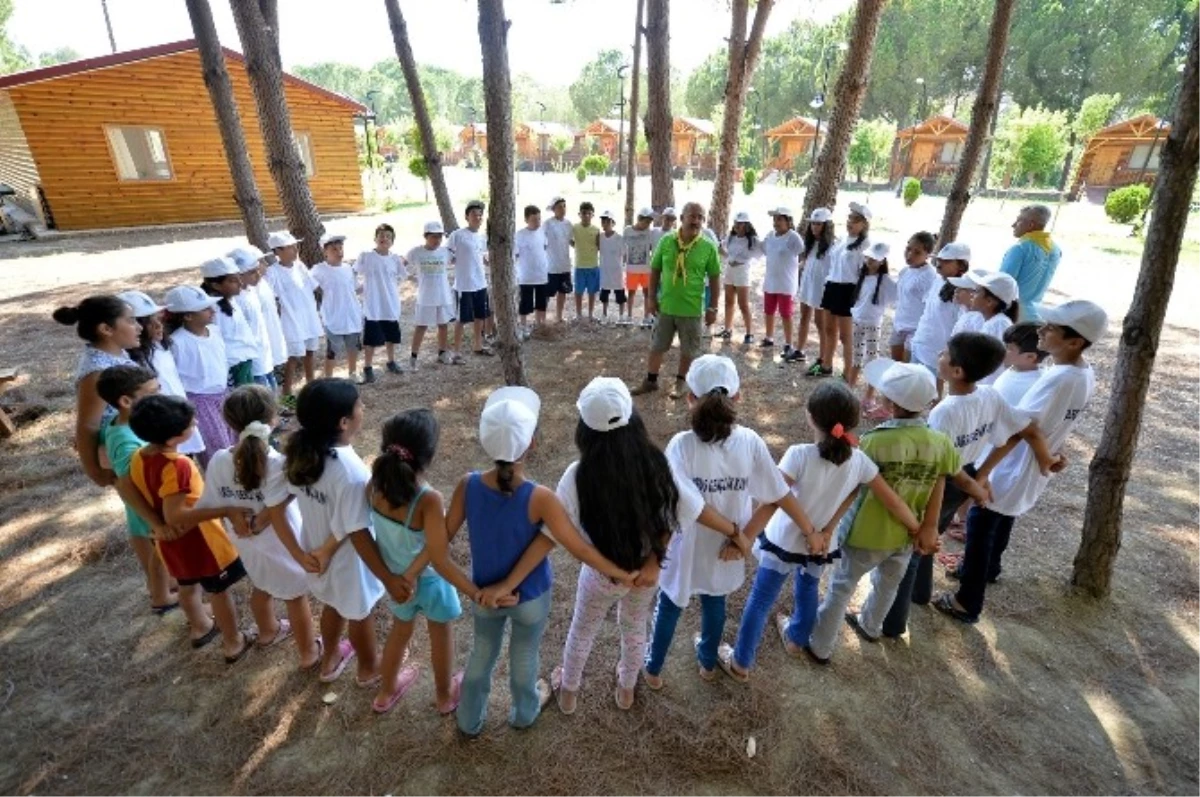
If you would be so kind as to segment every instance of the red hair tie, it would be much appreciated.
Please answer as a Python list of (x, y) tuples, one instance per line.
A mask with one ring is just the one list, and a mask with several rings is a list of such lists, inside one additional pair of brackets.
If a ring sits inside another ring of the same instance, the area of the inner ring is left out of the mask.
[(837, 423), (830, 431), (831, 436), (837, 439), (843, 439), (853, 447), (857, 447), (859, 442), (857, 437), (851, 433), (847, 431), (841, 423)]
[(396, 444), (391, 444), (385, 448), (386, 453), (394, 454), (399, 457), (402, 461), (407, 462), (413, 459), (412, 453), (404, 446)]

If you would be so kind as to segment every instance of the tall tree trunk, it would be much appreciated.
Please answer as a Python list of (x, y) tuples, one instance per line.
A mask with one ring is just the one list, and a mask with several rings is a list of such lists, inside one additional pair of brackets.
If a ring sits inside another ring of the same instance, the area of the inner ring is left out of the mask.
[(725, 230), (734, 191), (734, 177), (740, 146), (740, 133), (747, 93), (758, 61), (765, 28), (774, 0), (758, 0), (748, 40), (746, 34), (749, 0), (734, 0), (732, 4), (732, 17), (727, 76), (724, 97), (725, 107), (713, 193), (709, 213), (710, 227), (719, 232)]
[(806, 218), (818, 207), (832, 207), (836, 199), (839, 185), (844, 177), (852, 134), (868, 88), (875, 40), (886, 0), (859, 0), (851, 32), (845, 62), (840, 72), (832, 95), (835, 101), (825, 133), (824, 143), (818, 155), (805, 197), (804, 214)]
[(513, 252), (515, 228), (514, 143), (512, 119), (511, 84), (507, 50), (507, 32), (509, 23), (505, 17), (503, 0), (478, 0), (479, 17), (478, 29), (482, 55), (486, 122), (488, 134), (488, 181), (491, 206), (487, 218), (487, 233), (494, 309), (497, 329), (497, 348), (506, 385), (527, 385), (522, 349), (517, 333), (517, 289), (513, 264)]
[(981, 192), (987, 189), (990, 172), (990, 165), (998, 122), (999, 115), (997, 107), (997, 111), (993, 116), (989, 127), (989, 131), (981, 166), (976, 186), (976, 191)]
[(435, 199), (447, 235), (458, 227), (456, 218), (444, 178), (442, 159), (437, 143), (409, 38), (406, 23), (397, 0), (385, 0), (395, 50), (402, 69), (421, 143), (423, 158), (427, 168), (428, 178), (433, 187)]
[(640, 101), (640, 75), (641, 49), (645, 0), (637, 0), (633, 54), (632, 77), (629, 118), (628, 149), (626, 171), (626, 191), (624, 211), (625, 226), (632, 225), (634, 221), (635, 203), (635, 182), (637, 174), (637, 117)]
[(1123, 501), (1142, 420), (1148, 388), (1176, 270), (1191, 199), (1197, 177), (1200, 137), (1198, 129), (1200, 38), (1196, 27), (1192, 27), (1191, 42), (1170, 132), (1163, 149), (1139, 275), (1131, 305), (1125, 317), (1112, 381), (1113, 386), (1101, 438), (1089, 468), (1088, 496), (1083, 523), (1081, 543), (1074, 560), (1072, 584), (1091, 597), (1103, 597), (1109, 593), (1115, 562), (1121, 543)]
[(672, 115), (670, 101), (669, 24), (669, 0), (646, 0), (647, 94), (647, 110), (644, 123), (651, 161), (651, 204), (657, 212), (674, 204), (672, 169)]
[(319, 242), (324, 229), (309, 189), (304, 165), (296, 145), (284, 89), (278, 39), (277, 16), (274, 0), (230, 0), (246, 63), (247, 73), (255, 98), (259, 122), (265, 145), (269, 169), (277, 189), (289, 229), (297, 238), (301, 238), (300, 251), (302, 259), (309, 263), (322, 262), (323, 256)]
[(997, 115), (1004, 58), (1016, 0), (996, 0), (989, 35), (988, 53), (980, 86), (973, 105), (971, 123), (951, 189), (946, 202), (939, 240), (943, 244), (956, 240), (962, 217), (969, 202), (971, 185), (978, 167), (992, 121)]
[(208, 0), (185, 0), (202, 61), (203, 76), (215, 113), (234, 187), (234, 199), (240, 211), (248, 240), (255, 246), (265, 250), (267, 246), (267, 227), (263, 203), (256, 184), (236, 101)]

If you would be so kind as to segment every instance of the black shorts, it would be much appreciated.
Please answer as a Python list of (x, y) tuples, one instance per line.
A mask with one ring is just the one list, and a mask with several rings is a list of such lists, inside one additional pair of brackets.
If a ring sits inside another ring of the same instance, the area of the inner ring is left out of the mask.
[(387, 343), (398, 344), (402, 342), (401, 329), (399, 321), (379, 320), (365, 320), (364, 325), (362, 342), (364, 346), (377, 347)]
[(547, 291), (549, 295), (564, 294), (571, 294), (573, 290), (570, 271), (561, 273), (548, 273)]
[(247, 574), (241, 559), (237, 558), (223, 570), (217, 574), (196, 579), (177, 579), (178, 585), (183, 586), (198, 585), (208, 594), (220, 594), (244, 578)]
[(856, 283), (848, 283), (826, 282), (822, 296), (821, 308), (837, 317), (851, 317), (857, 287)]
[(458, 322), (467, 323), (484, 320), (492, 316), (487, 288), (475, 291), (458, 294)]
[(608, 289), (601, 289), (599, 293), (600, 302), (603, 304), (608, 304), (610, 293), (615, 293), (615, 300), (618, 305), (624, 305), (627, 301), (626, 291), (623, 289), (616, 289), (612, 290)]
[(535, 311), (543, 312), (547, 309), (549, 295), (548, 284), (538, 285), (520, 285), (519, 315), (525, 316)]

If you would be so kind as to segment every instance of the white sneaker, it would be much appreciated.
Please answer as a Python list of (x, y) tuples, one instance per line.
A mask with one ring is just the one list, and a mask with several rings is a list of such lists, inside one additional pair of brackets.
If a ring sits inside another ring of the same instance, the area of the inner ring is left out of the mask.
[(451, 353), (447, 351), (439, 352), (437, 359), (440, 364), (453, 364), (453, 359)]
[(417, 372), (419, 369), (419, 360), (416, 357), (410, 358), (409, 370), (412, 372)]

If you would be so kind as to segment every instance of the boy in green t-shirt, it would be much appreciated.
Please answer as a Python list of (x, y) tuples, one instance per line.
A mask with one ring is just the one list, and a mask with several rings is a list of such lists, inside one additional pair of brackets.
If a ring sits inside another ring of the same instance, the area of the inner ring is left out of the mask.
[[(843, 618), (865, 641), (878, 642), (885, 618), (893, 602), (915, 546), (921, 554), (935, 551), (938, 543), (937, 522), (946, 479), (960, 473), (960, 458), (949, 436), (930, 429), (920, 413), (938, 396), (933, 376), (925, 367), (881, 358), (868, 363), (864, 371), (867, 382), (877, 390), (894, 417), (862, 436), (860, 447), (878, 466), (882, 477), (923, 522), (916, 534), (912, 534), (868, 491), (863, 491), (840, 525), (841, 555), (822, 602), (806, 651), (816, 662), (827, 665), (835, 648)], [(862, 576), (872, 572), (871, 591), (858, 614), (845, 612)]]
[(124, 504), (130, 544), (139, 560), (150, 596), (152, 610), (161, 616), (179, 606), (171, 592), (171, 579), (154, 546), (153, 537), (155, 532), (161, 533), (165, 525), (129, 480), (130, 463), (134, 453), (145, 444), (130, 430), (129, 417), (133, 406), (140, 398), (159, 392), (159, 383), (153, 371), (139, 366), (121, 365), (105, 369), (98, 378), (97, 391), (100, 397), (118, 413), (104, 433), (104, 445), (117, 479), (116, 489)]

